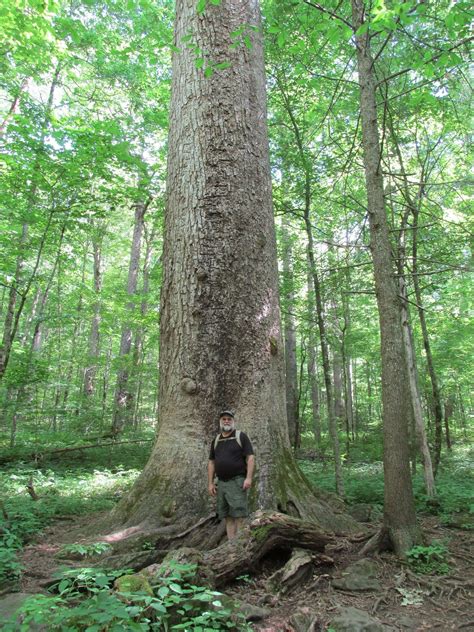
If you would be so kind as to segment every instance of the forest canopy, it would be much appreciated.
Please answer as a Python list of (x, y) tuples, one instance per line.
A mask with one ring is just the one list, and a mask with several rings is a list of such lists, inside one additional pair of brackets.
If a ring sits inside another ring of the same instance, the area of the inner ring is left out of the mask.
[[(143, 430), (155, 426), (157, 401), (162, 225), (164, 207), (173, 11), (172, 2), (85, 2), (11, 3), (2, 9), (1, 144), (1, 300), (3, 337), (0, 367), (3, 441), (12, 447), (30, 442), (56, 441), (70, 433), (97, 435), (119, 426)], [(317, 9), (309, 2), (265, 2), (264, 21), (273, 196), (278, 233), (282, 310), (291, 351), (290, 418), (296, 418), (300, 436), (325, 434), (327, 411), (312, 296), (307, 279), (305, 203), (315, 241), (315, 257), (332, 366), (336, 415), (350, 442), (356, 434), (376, 430), (381, 419), (377, 314), (370, 257), (355, 56), (348, 16), (334, 17), (331, 7)], [(371, 9), (371, 30), (376, 67), (386, 200), (396, 262), (406, 281), (423, 410), (433, 433), (434, 403), (418, 310), (422, 310), (443, 404), (453, 418), (453, 435), (464, 432), (470, 402), (470, 323), (472, 219), (470, 197), (468, 37), (468, 3), (375, 3)], [(193, 50), (196, 68), (208, 75), (227, 72), (190, 39), (183, 44)], [(244, 24), (234, 34), (235, 46), (251, 46), (249, 26)]]

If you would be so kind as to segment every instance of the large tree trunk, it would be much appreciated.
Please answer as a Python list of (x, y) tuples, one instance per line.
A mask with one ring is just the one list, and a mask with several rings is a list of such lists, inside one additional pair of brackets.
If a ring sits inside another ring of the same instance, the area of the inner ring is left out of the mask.
[[(336, 517), (327, 504), (309, 502), (310, 487), (300, 473), (291, 454), (286, 421), (284, 355), (280, 326), (276, 256), (266, 122), (265, 83), (258, 3), (228, 0), (217, 7), (209, 4), (204, 14), (197, 15), (195, 0), (177, 0), (176, 9), (175, 44), (181, 51), (174, 54), (165, 223), (161, 307), (159, 428), (154, 450), (143, 472), (127, 497), (119, 504), (110, 519), (116, 524), (133, 526), (142, 523), (182, 526), (208, 514), (212, 505), (207, 493), (206, 472), (210, 443), (216, 434), (219, 409), (230, 407), (236, 411), (237, 425), (249, 434), (254, 444), (258, 467), (250, 497), (252, 508), (275, 508), (313, 517), (326, 529), (352, 528), (353, 523), (343, 515)], [(210, 78), (195, 64), (195, 53), (182, 40), (191, 33), (194, 45), (207, 52), (206, 63), (232, 62), (227, 70), (216, 69)], [(252, 47), (231, 47), (233, 31), (248, 24)]]
[[(398, 554), (402, 555), (419, 540), (410, 472), (408, 434), (409, 404), (406, 364), (402, 335), (398, 289), (394, 274), (384, 195), (384, 186), (381, 168), (381, 152), (377, 116), (374, 61), (370, 49), (370, 34), (367, 32), (356, 36), (364, 165), (365, 170), (374, 275), (381, 336), (383, 426), (384, 430), (384, 477), (385, 483), (384, 506), (384, 529), (389, 537), (392, 546)], [(357, 32), (366, 22), (366, 8), (364, 0), (352, 0), (353, 27)]]

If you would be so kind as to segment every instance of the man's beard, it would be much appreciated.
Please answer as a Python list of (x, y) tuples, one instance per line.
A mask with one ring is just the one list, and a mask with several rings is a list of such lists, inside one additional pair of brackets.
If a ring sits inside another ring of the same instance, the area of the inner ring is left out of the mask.
[(233, 430), (234, 428), (234, 424), (221, 424), (221, 430), (224, 432), (229, 432)]

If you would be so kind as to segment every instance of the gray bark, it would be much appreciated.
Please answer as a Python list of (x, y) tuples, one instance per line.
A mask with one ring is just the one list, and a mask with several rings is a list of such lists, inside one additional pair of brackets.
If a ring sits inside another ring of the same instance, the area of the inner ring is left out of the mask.
[[(129, 495), (121, 502), (111, 517), (112, 522), (131, 526), (143, 523), (182, 525), (208, 515), (212, 504), (207, 492), (206, 471), (210, 442), (216, 435), (219, 410), (224, 406), (234, 408), (238, 426), (249, 434), (254, 444), (258, 468), (250, 495), (251, 507), (291, 509), (302, 515), (309, 515), (329, 529), (354, 523), (334, 514), (326, 504), (307, 501), (311, 491), (291, 455), (286, 421), (284, 355), (280, 325), (276, 255), (266, 123), (265, 82), (258, 2), (225, 1), (219, 6), (208, 5), (204, 15), (197, 15), (195, 0), (176, 1), (175, 44), (182, 52), (174, 54), (168, 163), (167, 204), (165, 219), (160, 334), (160, 365), (159, 430), (151, 458)], [(194, 54), (182, 40), (191, 32), (194, 42), (215, 62), (231, 61), (231, 67), (207, 77), (195, 66)], [(250, 32), (252, 47), (230, 48), (232, 31), (246, 24), (259, 28)]]
[[(374, 60), (371, 54), (369, 32), (356, 37), (364, 166), (365, 170), (374, 276), (381, 336), (383, 424), (384, 436), (384, 479), (385, 483), (384, 508), (384, 527), (396, 552), (402, 555), (420, 539), (417, 524), (410, 472), (408, 434), (409, 402), (407, 375), (400, 316), (400, 303), (397, 284), (394, 277), (388, 224), (385, 205), (383, 176), (380, 168), (381, 160), (381, 151), (377, 118)], [(364, 0), (352, 0), (353, 27), (357, 30), (365, 23), (366, 9)]]

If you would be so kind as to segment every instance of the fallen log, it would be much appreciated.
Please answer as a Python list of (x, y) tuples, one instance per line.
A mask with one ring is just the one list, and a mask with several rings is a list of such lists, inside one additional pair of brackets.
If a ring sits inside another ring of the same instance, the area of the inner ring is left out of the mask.
[(203, 576), (212, 577), (212, 584), (217, 587), (223, 586), (242, 574), (256, 572), (261, 561), (271, 550), (280, 549), (291, 552), (293, 548), (306, 549), (312, 551), (322, 552), (327, 544), (334, 541), (334, 536), (323, 531), (315, 524), (279, 512), (258, 511), (253, 516), (250, 521), (239, 533), (235, 539), (228, 541), (213, 549), (199, 552), (194, 549), (179, 549), (171, 551), (160, 566), (153, 565), (149, 572), (154, 573), (165, 572), (165, 568), (172, 559), (194, 563), (199, 559), (199, 574)]

